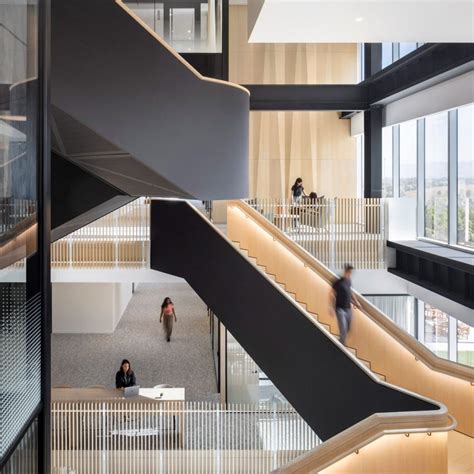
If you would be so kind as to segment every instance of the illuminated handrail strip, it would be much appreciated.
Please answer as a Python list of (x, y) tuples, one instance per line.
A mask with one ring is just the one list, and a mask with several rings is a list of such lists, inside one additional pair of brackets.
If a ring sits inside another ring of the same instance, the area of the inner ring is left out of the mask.
[[(446, 359), (441, 358), (436, 355), (394, 323), (391, 319), (386, 317), (378, 308), (360, 295), (358, 295), (358, 299), (361, 304), (364, 313), (372, 320), (384, 329), (409, 351), (413, 353), (416, 359), (424, 363), (432, 369), (451, 376), (463, 379), (474, 385), (474, 369), (470, 367), (455, 363)], [(332, 284), (337, 277), (335, 273), (295, 242), (261, 214), (252, 207), (242, 201), (232, 201), (229, 205), (236, 208), (254, 220), (260, 226), (277, 240), (281, 242), (285, 247), (327, 283)]]

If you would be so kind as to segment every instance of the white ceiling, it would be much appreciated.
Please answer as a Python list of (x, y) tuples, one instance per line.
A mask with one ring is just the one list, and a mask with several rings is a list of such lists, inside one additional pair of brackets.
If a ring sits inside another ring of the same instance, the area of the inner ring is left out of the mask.
[[(248, 0), (249, 10), (249, 42), (273, 43), (376, 42), (474, 42), (474, 0)], [(254, 12), (261, 7), (259, 14)]]

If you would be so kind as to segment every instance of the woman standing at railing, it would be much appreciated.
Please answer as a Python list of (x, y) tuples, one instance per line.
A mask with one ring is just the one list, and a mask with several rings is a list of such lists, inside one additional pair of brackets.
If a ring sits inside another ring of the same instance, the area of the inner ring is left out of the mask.
[(302, 196), (307, 196), (304, 190), (303, 182), (302, 178), (297, 178), (294, 184), (291, 188), (291, 191), (293, 203), (299, 203), (301, 200)]
[(173, 324), (177, 321), (176, 313), (175, 312), (174, 305), (169, 297), (166, 297), (161, 305), (160, 324), (163, 320), (164, 328), (166, 335), (167, 341), (170, 342), (170, 338), (172, 333), (173, 328)]

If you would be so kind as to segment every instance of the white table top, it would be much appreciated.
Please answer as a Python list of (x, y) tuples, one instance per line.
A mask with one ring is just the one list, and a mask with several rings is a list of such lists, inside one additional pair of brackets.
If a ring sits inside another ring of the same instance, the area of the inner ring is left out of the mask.
[(72, 402), (87, 401), (101, 401), (105, 400), (110, 401), (185, 401), (185, 388), (179, 387), (172, 388), (140, 388), (138, 396), (124, 398), (122, 390), (111, 388), (52, 388), (52, 401), (68, 401)]
[(182, 387), (174, 387), (172, 388), (139, 388), (139, 396), (153, 399), (157, 400), (170, 401), (185, 401), (185, 389)]

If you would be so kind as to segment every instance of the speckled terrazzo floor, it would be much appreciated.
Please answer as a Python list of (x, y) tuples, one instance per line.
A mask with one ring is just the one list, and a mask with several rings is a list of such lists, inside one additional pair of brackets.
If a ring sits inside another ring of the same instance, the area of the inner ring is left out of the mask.
[[(82, 334), (52, 334), (52, 386), (66, 384), (75, 387), (85, 387), (98, 384), (113, 386), (115, 374), (123, 358), (129, 358), (136, 374), (138, 384), (144, 387), (151, 387), (163, 383), (186, 388), (186, 400), (207, 401), (218, 401), (206, 306), (185, 282), (175, 283), (140, 283), (114, 333), (110, 335)], [(175, 304), (178, 321), (174, 327), (171, 343), (166, 342), (162, 328), (159, 322), (159, 308), (165, 296), (170, 296)]]

